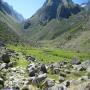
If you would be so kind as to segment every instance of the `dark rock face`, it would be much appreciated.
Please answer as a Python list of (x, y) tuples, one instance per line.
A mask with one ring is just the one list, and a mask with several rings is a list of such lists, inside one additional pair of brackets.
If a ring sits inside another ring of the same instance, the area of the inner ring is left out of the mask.
[(2, 57), (2, 61), (5, 63), (9, 63), (10, 62), (10, 58), (8, 54), (3, 54)]
[(47, 22), (52, 19), (59, 18), (57, 19), (62, 18), (69, 18), (69, 16), (73, 15), (71, 14), (76, 14), (80, 12), (81, 11), (81, 7), (80, 9), (79, 5), (75, 5), (72, 1), (73, 0), (46, 0), (46, 1), (43, 6), (38, 12), (39, 13), (37, 13), (40, 18), (40, 21), (43, 22)]
[(41, 70), (43, 73), (47, 73), (47, 70), (45, 65), (43, 65), (45, 64), (41, 65)]

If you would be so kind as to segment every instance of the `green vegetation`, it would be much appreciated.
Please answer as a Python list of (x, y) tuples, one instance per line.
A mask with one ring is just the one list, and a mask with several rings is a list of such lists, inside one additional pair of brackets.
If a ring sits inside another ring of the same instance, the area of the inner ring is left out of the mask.
[(25, 58), (26, 57), (22, 57), (24, 56), (20, 53), (19, 52), (19, 56), (15, 58), (11, 58), (11, 61), (16, 64), (14, 65), (17, 67), (21, 67), (26, 68), (29, 63)]
[[(57, 62), (65, 60), (67, 60), (69, 64), (69, 62), (70, 62), (72, 58), (76, 58), (82, 61), (85, 60), (90, 59), (90, 53), (86, 53), (82, 52), (79, 53), (75, 51), (67, 51), (59, 49), (55, 49), (41, 48), (35, 48), (28, 46), (20, 45), (14, 46), (16, 45), (9, 45), (8, 43), (7, 47), (8, 49), (15, 50), (18, 54), (19, 52), (19, 54), (18, 58), (20, 59), (14, 59), (16, 58), (12, 59), (13, 62), (13, 60), (15, 61), (16, 60), (17, 64), (15, 65), (18, 66), (26, 68), (29, 63), (25, 58), (25, 57), (22, 56), (25, 55), (27, 56), (30, 55), (36, 58), (38, 62), (41, 61), (39, 62), (46, 63)], [(77, 79), (82, 76), (87, 74), (86, 73), (85, 71), (80, 71), (78, 72), (74, 72), (70, 74), (67, 75), (65, 79), (67, 80), (68, 79)], [(59, 78), (58, 74), (51, 74), (51, 73), (49, 70), (47, 75), (49, 79), (50, 78), (54, 79), (58, 81), (58, 77)], [(89, 72), (88, 75), (89, 77)]]
[[(83, 9), (82, 12), (81, 12), (76, 15), (72, 15), (70, 18), (66, 19), (62, 19), (58, 20), (59, 19), (54, 19), (50, 20), (47, 24), (43, 26), (38, 20), (39, 19), (35, 16), (30, 19), (30, 21), (31, 25), (30, 25), (27, 30), (26, 28), (24, 31), (24, 36), (29, 43), (30, 41), (30, 45), (37, 47), (46, 47), (48, 48), (53, 47), (58, 48), (62, 48), (70, 50), (85, 51), (89, 52), (90, 51), (89, 47), (90, 49), (90, 36), (89, 38), (90, 34), (89, 25), (90, 23), (90, 18), (88, 16), (86, 17), (87, 14)], [(79, 16), (81, 17), (78, 17)]]
[(79, 53), (74, 51), (67, 51), (59, 49), (54, 49), (40, 48), (33, 48), (29, 46), (25, 46), (19, 45), (16, 46), (12, 45), (8, 45), (7, 47), (12, 50), (14, 50), (18, 52), (20, 52), (27, 56), (30, 55), (34, 57), (39, 61), (46, 63), (60, 61), (66, 60), (69, 61), (73, 58), (77, 58), (83, 61), (84, 60), (90, 59), (90, 53), (86, 53), (82, 52)]
[(20, 38), (21, 34), (20, 29), (21, 31), (21, 26), (20, 22), (18, 22), (15, 18), (11, 16), (6, 13), (6, 14), (1, 11), (0, 12), (0, 40), (5, 42), (6, 43), (15, 43), (13, 42), (17, 43), (20, 39), (21, 40)]

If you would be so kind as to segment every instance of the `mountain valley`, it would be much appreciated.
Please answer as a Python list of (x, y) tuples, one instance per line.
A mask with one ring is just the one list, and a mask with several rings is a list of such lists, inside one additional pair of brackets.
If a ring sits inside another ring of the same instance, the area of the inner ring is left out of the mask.
[(75, 3), (71, 0), (46, 0), (42, 7), (30, 18), (26, 19), (24, 19), (22, 15), (15, 11), (12, 6), (2, 0), (0, 0), (0, 90), (90, 90), (90, 0), (89, 0), (87, 4), (86, 2), (84, 7)]

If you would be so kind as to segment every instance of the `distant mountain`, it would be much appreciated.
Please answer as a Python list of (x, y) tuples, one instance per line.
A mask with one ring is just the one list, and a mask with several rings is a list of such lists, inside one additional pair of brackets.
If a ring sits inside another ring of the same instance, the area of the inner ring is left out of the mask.
[(88, 10), (90, 10), (90, 0), (89, 0), (87, 4)]
[(14, 12), (13, 8), (6, 3), (1, 0), (0, 1), (0, 41), (3, 41), (5, 43), (14, 43), (19, 41), (21, 36), (20, 26), (21, 28), (20, 24), (22, 20), (23, 22), (23, 17), (15, 11)]
[(71, 16), (73, 14), (78, 14), (76, 13), (80, 12), (81, 9), (80, 9), (79, 5), (74, 4), (72, 1), (73, 0), (46, 0), (46, 1), (43, 6), (36, 14), (36, 15), (39, 19), (41, 22), (48, 22), (49, 20), (57, 18), (57, 19), (64, 18), (69, 18), (69, 16)]
[(3, 11), (1, 12), (6, 13), (13, 17), (19, 21), (23, 21), (24, 20), (23, 16), (15, 11), (12, 7), (8, 5), (9, 4), (1, 0), (0, 1), (0, 11)]
[[(70, 49), (81, 50), (85, 50), (90, 51), (90, 50), (88, 49), (90, 45), (89, 41), (90, 41), (89, 35), (90, 37), (90, 33), (88, 26), (89, 28), (89, 15), (87, 13), (86, 9), (81, 7), (81, 6), (74, 3), (73, 2), (72, 0), (46, 0), (46, 1), (42, 7), (29, 19), (24, 22), (23, 30), (24, 34), (23, 36), (34, 46), (34, 45), (38, 47), (44, 46), (45, 47), (56, 47)], [(84, 44), (87, 43), (86, 45)]]

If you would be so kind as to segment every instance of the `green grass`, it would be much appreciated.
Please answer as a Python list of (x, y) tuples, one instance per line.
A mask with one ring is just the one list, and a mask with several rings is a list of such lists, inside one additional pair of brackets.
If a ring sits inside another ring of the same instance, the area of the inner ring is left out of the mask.
[(34, 57), (39, 61), (46, 63), (52, 62), (56, 62), (65, 60), (70, 61), (73, 57), (74, 59), (74, 57), (79, 59), (83, 61), (84, 60), (90, 59), (90, 53), (86, 53), (82, 52), (79, 53), (74, 51), (67, 51), (59, 49), (54, 49), (40, 48), (33, 48), (29, 46), (30, 47), (26, 46), (18, 45), (19, 46), (10, 45), (6, 46), (10, 49), (15, 50), (15, 51), (20, 52), (26, 55), (26, 56), (30, 55)]
[[(19, 55), (18, 57), (19, 59), (16, 58), (16, 59), (15, 58), (11, 60), (15, 60), (16, 60), (17, 63), (16, 66), (22, 67), (26, 68), (29, 63), (25, 58), (24, 55), (28, 56), (29, 55), (33, 56), (34, 57), (39, 61), (43, 63), (58, 62), (58, 61), (67, 60), (68, 62), (71, 61), (72, 58), (75, 57), (81, 60), (81, 61), (84, 60), (90, 59), (90, 53), (86, 53), (82, 52), (79, 53), (74, 51), (67, 51), (59, 49), (52, 49), (48, 48), (50, 49), (46, 48), (34, 48), (29, 46), (17, 45), (18, 46), (8, 44), (7, 47), (8, 49), (15, 50)], [(66, 78), (65, 79), (65, 80), (72, 79), (77, 79), (82, 76), (86, 74), (86, 73), (82, 71), (83, 72), (79, 72), (68, 74)], [(56, 80), (57, 82), (59, 78), (58, 75), (55, 74), (51, 74), (51, 73), (49, 70), (47, 75), (49, 79), (50, 78), (51, 78)]]

